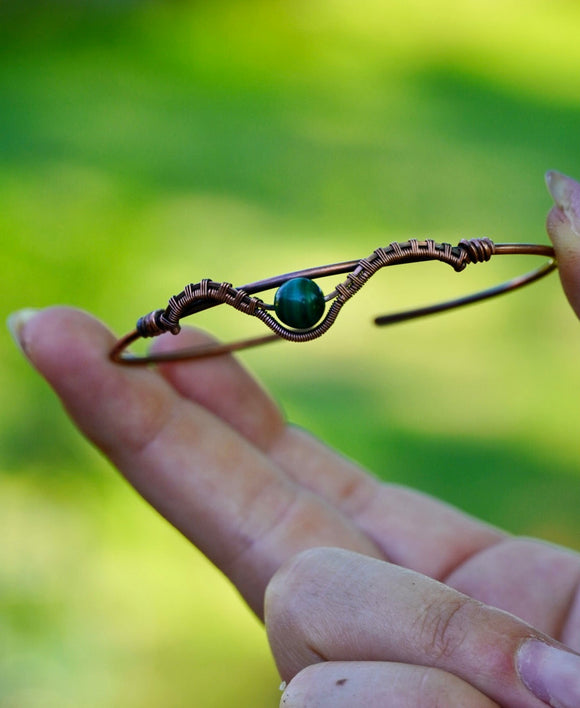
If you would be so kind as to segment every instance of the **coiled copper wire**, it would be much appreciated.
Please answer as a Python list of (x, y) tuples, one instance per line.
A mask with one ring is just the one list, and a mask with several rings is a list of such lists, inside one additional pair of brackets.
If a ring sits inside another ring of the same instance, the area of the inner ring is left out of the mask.
[[(548, 246), (533, 244), (496, 244), (488, 238), (461, 239), (456, 246), (446, 243), (438, 243), (431, 239), (392, 243), (385, 247), (378, 248), (366, 258), (311, 268), (274, 277), (236, 288), (230, 283), (205, 279), (197, 283), (190, 283), (179, 293), (171, 297), (166, 308), (153, 311), (140, 318), (135, 330), (118, 341), (110, 354), (112, 360), (119, 363), (137, 365), (166, 361), (184, 360), (217, 355), (282, 339), (294, 342), (307, 342), (322, 336), (334, 323), (343, 305), (360, 290), (377, 271), (385, 267), (403, 263), (437, 260), (448, 264), (460, 273), (468, 264), (487, 262), (495, 255), (522, 254), (546, 256), (549, 260), (538, 268), (492, 288), (452, 300), (406, 311), (379, 316), (374, 320), (377, 325), (387, 325), (452, 309), (509, 292), (541, 278), (557, 268), (553, 249)], [(243, 313), (260, 319), (273, 333), (259, 337), (226, 344), (212, 344), (193, 349), (139, 357), (125, 352), (128, 346), (139, 338), (155, 337), (165, 332), (180, 333), (180, 319), (220, 304), (226, 304)], [(346, 277), (324, 300), (333, 301), (322, 320), (315, 326), (306, 330), (290, 329), (280, 322), (269, 312), (274, 309), (254, 294), (273, 289), (293, 278), (302, 277), (314, 279), (346, 273)]]

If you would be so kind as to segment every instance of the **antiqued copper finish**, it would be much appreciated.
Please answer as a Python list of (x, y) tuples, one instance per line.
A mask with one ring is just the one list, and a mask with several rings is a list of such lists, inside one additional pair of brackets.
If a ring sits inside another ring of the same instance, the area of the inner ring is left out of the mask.
[[(404, 263), (437, 260), (450, 265), (459, 273), (469, 264), (488, 261), (495, 255), (535, 255), (547, 257), (548, 261), (537, 269), (488, 289), (452, 300), (420, 308), (375, 317), (376, 325), (387, 325), (452, 309), (512, 291), (545, 276), (557, 267), (553, 249), (545, 245), (496, 243), (486, 238), (459, 241), (456, 246), (427, 239), (423, 241), (412, 239), (406, 242), (395, 242), (383, 248), (378, 248), (367, 258), (306, 269), (277, 276), (236, 288), (230, 283), (206, 279), (194, 284), (189, 284), (178, 294), (171, 297), (166, 308), (153, 311), (139, 319), (135, 330), (117, 342), (110, 355), (113, 361), (129, 365), (185, 360), (218, 355), (283, 339), (294, 342), (310, 341), (323, 335), (334, 323), (343, 305), (381, 268)], [(180, 333), (180, 319), (220, 304), (226, 304), (248, 315), (258, 318), (271, 330), (272, 334), (225, 344), (211, 344), (191, 349), (139, 357), (126, 353), (127, 346), (141, 338), (154, 337), (166, 332)], [(331, 304), (320, 322), (307, 330), (295, 330), (287, 327), (270, 314), (274, 307), (254, 295), (278, 287), (294, 278), (321, 278), (347, 273), (346, 279), (337, 285), (324, 299)]]

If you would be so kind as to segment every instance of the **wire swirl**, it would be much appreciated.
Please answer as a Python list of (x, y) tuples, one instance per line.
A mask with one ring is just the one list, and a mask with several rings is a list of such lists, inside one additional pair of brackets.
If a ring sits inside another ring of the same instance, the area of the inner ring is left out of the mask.
[[(278, 276), (237, 288), (230, 283), (204, 279), (197, 283), (190, 283), (179, 293), (170, 298), (166, 308), (152, 311), (139, 319), (134, 332), (119, 340), (111, 353), (113, 360), (122, 363), (148, 363), (154, 361), (192, 358), (231, 351), (275, 340), (279, 338), (294, 342), (312, 341), (326, 333), (335, 322), (342, 307), (382, 268), (403, 263), (437, 260), (448, 264), (457, 272), (463, 271), (468, 264), (488, 262), (495, 254), (526, 254), (547, 256), (550, 260), (543, 266), (522, 276), (484, 291), (450, 301), (408, 311), (381, 316), (375, 319), (375, 324), (390, 324), (450, 309), (498, 295), (539, 279), (556, 268), (553, 248), (546, 246), (531, 244), (496, 244), (489, 238), (461, 239), (456, 246), (446, 243), (438, 243), (431, 239), (394, 242), (385, 247), (379, 247), (368, 256), (359, 260), (317, 267)], [(177, 334), (181, 331), (180, 319), (220, 304), (225, 304), (243, 313), (260, 319), (274, 334), (238, 343), (211, 346), (203, 351), (186, 352), (168, 356), (153, 355), (148, 357), (137, 357), (122, 354), (129, 344), (139, 338), (155, 337), (165, 332)], [(332, 303), (319, 323), (309, 329), (292, 329), (277, 320), (270, 312), (275, 306), (267, 304), (254, 294), (280, 286), (292, 278), (303, 277), (311, 279), (346, 273), (346, 278), (324, 299)]]

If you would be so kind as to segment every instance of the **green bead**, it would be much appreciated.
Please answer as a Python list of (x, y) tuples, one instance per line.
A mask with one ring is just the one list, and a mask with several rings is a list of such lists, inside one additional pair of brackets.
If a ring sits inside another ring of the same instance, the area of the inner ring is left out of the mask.
[(325, 305), (324, 294), (318, 285), (308, 278), (300, 277), (289, 280), (277, 290), (274, 301), (274, 309), (281, 322), (295, 329), (308, 329), (314, 326), (320, 319), (324, 313)]

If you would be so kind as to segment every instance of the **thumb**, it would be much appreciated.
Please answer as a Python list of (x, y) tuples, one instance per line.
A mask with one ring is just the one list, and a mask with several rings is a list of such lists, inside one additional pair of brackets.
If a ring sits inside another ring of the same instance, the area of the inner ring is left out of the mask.
[(561, 281), (566, 295), (577, 316), (580, 317), (580, 183), (556, 171), (549, 171), (546, 175), (546, 184), (555, 204), (549, 213), (547, 219), (547, 231), (555, 249)]

